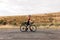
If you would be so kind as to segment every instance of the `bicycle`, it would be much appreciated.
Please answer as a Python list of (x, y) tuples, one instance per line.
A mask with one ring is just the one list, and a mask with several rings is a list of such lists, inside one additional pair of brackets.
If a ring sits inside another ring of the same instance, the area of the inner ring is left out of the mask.
[(25, 32), (29, 30), (28, 29), (32, 32), (34, 32), (38, 29), (37, 28), (33, 23), (33, 22), (29, 24), (31, 25), (28, 25), (28, 28), (26, 24), (28, 23), (25, 22), (21, 24), (20, 29), (21, 32)]

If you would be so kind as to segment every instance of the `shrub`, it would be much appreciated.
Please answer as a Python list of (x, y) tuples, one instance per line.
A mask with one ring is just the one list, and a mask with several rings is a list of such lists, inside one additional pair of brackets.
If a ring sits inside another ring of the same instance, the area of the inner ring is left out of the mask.
[(44, 24), (46, 23), (42, 24), (42, 26), (47, 26), (49, 24)]
[(50, 16), (49, 21), (52, 23), (54, 19), (51, 17)]
[(11, 24), (13, 25), (17, 25), (16, 22), (13, 21)]
[(16, 23), (13, 23), (13, 25), (16, 25)]
[(56, 27), (60, 26), (60, 24), (55, 24), (55, 26), (58, 26)]
[(4, 21), (2, 24), (5, 25), (8, 23)]
[(0, 24), (5, 25), (7, 24), (7, 22), (3, 20), (0, 20)]
[(3, 20), (0, 20), (0, 24), (4, 23), (3, 22)]

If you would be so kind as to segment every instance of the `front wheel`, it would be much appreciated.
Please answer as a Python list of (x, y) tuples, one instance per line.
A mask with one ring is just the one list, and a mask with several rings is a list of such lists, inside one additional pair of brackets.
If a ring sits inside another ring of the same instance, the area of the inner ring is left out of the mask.
[(30, 27), (30, 31), (35, 32), (37, 29), (37, 27), (33, 25), (31, 26)]

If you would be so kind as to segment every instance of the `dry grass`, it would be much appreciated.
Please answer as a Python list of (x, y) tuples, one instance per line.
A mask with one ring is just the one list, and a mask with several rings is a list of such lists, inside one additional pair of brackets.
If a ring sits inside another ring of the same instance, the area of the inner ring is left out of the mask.
[(20, 26), (8, 25), (0, 25), (0, 28), (20, 28)]
[[(33, 18), (35, 23), (42, 24), (43, 22), (44, 24), (49, 24), (49, 23), (52, 23), (50, 22), (49, 18), (53, 18), (54, 20), (52, 21), (53, 24), (57, 24), (58, 23), (60, 24), (60, 12), (56, 12), (56, 13), (50, 13), (50, 14), (36, 14), (36, 15), (33, 15), (31, 16), (31, 20), (33, 20)], [(14, 27), (14, 26), (12, 26), (13, 25), (13, 23), (16, 23), (16, 25), (20, 25), (22, 22), (27, 21), (27, 16), (4, 16), (2, 17), (1, 15), (0, 20), (2, 20), (8, 23), (7, 24), (10, 24), (10, 25), (6, 25), (4, 26), (2, 25), (0, 26), (0, 28), (19, 28), (19, 27)], [(60, 27), (52, 26), (52, 27), (50, 27), (50, 28), (56, 28), (59, 29)], [(40, 28), (49, 28), (49, 26), (48, 27), (42, 26)], [(12, 25), (11, 25), (12, 24)]]

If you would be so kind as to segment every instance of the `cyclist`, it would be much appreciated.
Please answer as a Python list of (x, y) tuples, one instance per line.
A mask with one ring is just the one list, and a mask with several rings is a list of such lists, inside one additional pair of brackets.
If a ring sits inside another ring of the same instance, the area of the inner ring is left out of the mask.
[(29, 15), (27, 20), (28, 21), (24, 23), (27, 24), (25, 26), (25, 30), (24, 30), (24, 26), (21, 26), (20, 30), (22, 31), (28, 31), (29, 28), (31, 32), (32, 31), (36, 31), (36, 27), (33, 25), (32, 25), (34, 22), (34, 20), (31, 20), (31, 15)]
[(33, 24), (35, 19), (32, 19), (31, 21), (31, 15), (29, 15), (27, 21), (27, 26), (31, 24)]
[(31, 18), (31, 14), (30, 16), (29, 14), (27, 22), (27, 26), (30, 25)]

